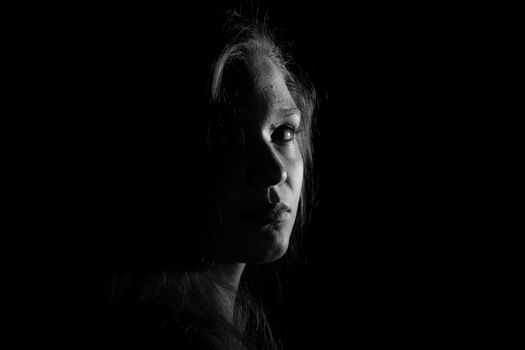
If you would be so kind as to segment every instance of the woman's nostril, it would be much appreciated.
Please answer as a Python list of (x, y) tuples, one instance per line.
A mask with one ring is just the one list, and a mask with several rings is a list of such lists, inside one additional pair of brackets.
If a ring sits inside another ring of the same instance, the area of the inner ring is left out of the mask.
[(275, 188), (273, 186), (269, 188), (269, 199), (270, 203), (275, 204), (280, 202), (280, 198)]

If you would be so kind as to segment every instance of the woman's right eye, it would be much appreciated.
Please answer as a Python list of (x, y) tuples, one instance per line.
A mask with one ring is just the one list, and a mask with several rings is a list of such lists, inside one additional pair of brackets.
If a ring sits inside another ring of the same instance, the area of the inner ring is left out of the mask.
[(294, 140), (295, 140), (296, 136), (300, 131), (300, 130), (289, 124), (284, 124), (279, 127), (273, 132), (272, 136), (272, 140), (279, 143), (285, 144)]

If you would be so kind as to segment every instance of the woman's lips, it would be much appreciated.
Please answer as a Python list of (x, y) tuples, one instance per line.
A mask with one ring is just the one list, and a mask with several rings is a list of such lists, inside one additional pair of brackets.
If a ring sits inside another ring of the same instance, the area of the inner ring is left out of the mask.
[(259, 208), (255, 210), (243, 213), (240, 216), (241, 220), (247, 221), (264, 222), (264, 223), (279, 222), (285, 221), (288, 217), (291, 210), (289, 206), (282, 202), (280, 202), (275, 205), (269, 205)]

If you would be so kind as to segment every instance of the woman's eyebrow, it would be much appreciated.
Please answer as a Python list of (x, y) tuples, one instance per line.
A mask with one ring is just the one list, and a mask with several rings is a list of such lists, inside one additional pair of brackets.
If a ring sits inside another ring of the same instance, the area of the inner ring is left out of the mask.
[(288, 117), (296, 115), (300, 118), (302, 117), (301, 112), (299, 109), (294, 107), (295, 108), (279, 108), (278, 113), (280, 115), (284, 117)]

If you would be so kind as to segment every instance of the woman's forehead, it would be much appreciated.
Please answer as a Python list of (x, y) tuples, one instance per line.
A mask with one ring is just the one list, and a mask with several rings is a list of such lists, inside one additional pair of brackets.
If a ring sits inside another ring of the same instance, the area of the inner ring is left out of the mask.
[(240, 98), (237, 107), (240, 113), (253, 115), (254, 113), (267, 116), (281, 110), (297, 110), (297, 107), (286, 84), (283, 71), (276, 66), (268, 57), (259, 57), (252, 60), (248, 63), (248, 72), (246, 85), (243, 84), (245, 89), (244, 94), (241, 90)]

